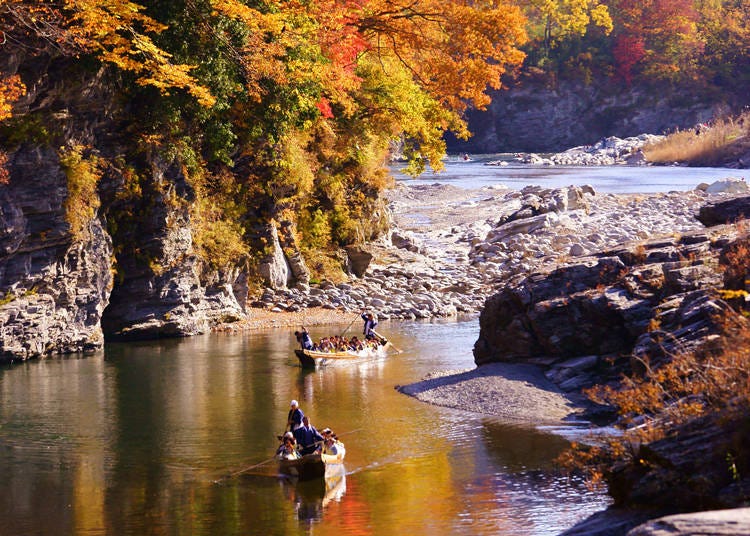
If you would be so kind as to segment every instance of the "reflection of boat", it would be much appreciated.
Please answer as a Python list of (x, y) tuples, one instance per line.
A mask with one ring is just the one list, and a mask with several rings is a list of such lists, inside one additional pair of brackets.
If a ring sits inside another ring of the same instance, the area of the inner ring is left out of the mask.
[(283, 459), (279, 460), (279, 471), (282, 475), (294, 477), (300, 480), (300, 481), (331, 477), (343, 472), (343, 462), (345, 455), (345, 449), (340, 443), (337, 447), (339, 451), (337, 455), (323, 454), (309, 454), (293, 460)]
[(339, 473), (321, 480), (317, 480), (300, 482), (282, 481), (286, 495), (294, 504), (299, 520), (307, 523), (321, 520), (325, 509), (330, 503), (340, 501), (346, 492), (346, 476), (342, 465)]
[(352, 362), (356, 361), (385, 356), (387, 352), (385, 345), (380, 345), (375, 348), (368, 348), (359, 351), (325, 352), (310, 350), (304, 350), (296, 349), (295, 353), (303, 367), (308, 368), (314, 368)]

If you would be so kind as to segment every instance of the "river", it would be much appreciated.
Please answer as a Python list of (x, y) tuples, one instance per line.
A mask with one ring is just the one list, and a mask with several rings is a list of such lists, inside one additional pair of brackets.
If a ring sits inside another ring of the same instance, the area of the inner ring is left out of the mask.
[[(473, 368), (471, 349), (479, 329), (475, 318), (429, 322), (384, 322), (380, 327), (403, 352), (364, 364), (304, 372), (293, 359), (294, 338), (290, 330), (279, 329), (242, 334), (215, 334), (180, 340), (106, 345), (104, 351), (88, 356), (31, 361), (0, 369), (0, 535), (141, 535), (354, 534), (515, 535), (556, 534), (609, 504), (606, 494), (588, 491), (582, 482), (555, 473), (552, 461), (568, 443), (564, 437), (580, 433), (575, 429), (539, 429), (483, 415), (430, 406), (397, 392), (393, 386), (416, 381), (435, 369)], [(316, 427), (332, 427), (347, 447), (345, 478), (327, 482), (287, 483), (277, 477), (272, 457), (292, 398), (297, 399)], [(313, 337), (346, 329), (343, 325), (314, 328)]]
[[(428, 172), (415, 179), (406, 176), (399, 172), (398, 165), (391, 168), (397, 181), (413, 184), (429, 184), (438, 183), (451, 184), (464, 188), (478, 188), (488, 186), (504, 186), (517, 190), (530, 185), (539, 185), (550, 188), (589, 184), (599, 193), (648, 193), (692, 190), (701, 183), (710, 183), (726, 177), (744, 177), (748, 170), (735, 170), (724, 168), (694, 168), (678, 166), (590, 166), (586, 167), (525, 165), (514, 163), (512, 155), (504, 153), (489, 155), (471, 155), (468, 162), (454, 155), (445, 161), (445, 170), (437, 174)], [(500, 160), (508, 162), (507, 166), (486, 165), (486, 163)]]
[[(0, 368), (0, 535), (205, 535), (290, 534), (385, 535), (405, 533), (441, 535), (554, 535), (609, 505), (608, 497), (554, 471), (553, 460), (572, 439), (586, 432), (576, 428), (539, 428), (483, 415), (430, 406), (395, 391), (395, 385), (415, 382), (434, 370), (473, 368), (472, 346), (478, 335), (477, 318), (424, 322), (386, 322), (379, 327), (404, 353), (363, 364), (305, 373), (293, 359), (293, 330), (282, 329), (236, 334), (214, 334), (187, 339), (108, 345), (97, 354), (28, 362)], [(469, 162), (448, 161), (446, 173), (402, 180), (418, 184), (448, 182), (462, 187), (589, 184), (601, 192), (650, 192), (684, 190), (737, 173), (730, 170), (683, 168), (536, 168), (529, 166), (484, 166), (482, 157)], [(297, 399), (316, 427), (332, 427), (347, 445), (346, 476), (332, 481), (295, 484), (278, 479), (271, 459), (292, 398)], [(315, 338), (345, 328), (346, 324), (313, 329)]]

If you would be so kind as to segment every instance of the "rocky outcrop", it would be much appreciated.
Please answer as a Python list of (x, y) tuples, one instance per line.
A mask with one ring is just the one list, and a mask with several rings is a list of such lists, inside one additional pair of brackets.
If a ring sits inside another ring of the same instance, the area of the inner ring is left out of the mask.
[[(570, 380), (572, 367), (560, 365), (566, 372), (556, 369), (553, 362), (585, 357), (592, 369), (589, 355), (649, 357), (652, 361), (675, 351), (692, 349), (717, 329), (713, 322), (714, 313), (722, 307), (712, 289), (723, 287), (723, 275), (718, 263), (725, 248), (732, 246), (729, 237), (736, 233), (731, 227), (690, 233), (681, 236), (633, 243), (549, 272), (536, 273), (509, 285), (488, 299), (480, 316), (480, 334), (474, 348), (475, 362), (479, 364), (497, 361), (515, 361), (533, 358), (553, 358), (546, 364), (552, 364), (551, 374), (560, 381)], [(594, 380), (585, 378), (566, 384), (573, 390)]]
[(112, 285), (111, 261), (113, 252), (110, 238), (97, 218), (93, 219), (75, 237), (65, 217), (64, 204), (68, 193), (66, 177), (55, 152), (49, 149), (16, 151), (12, 156), (13, 176), (10, 184), (0, 189), (0, 290), (3, 296), (0, 311), (0, 361), (92, 350), (101, 347), (104, 342), (100, 322)]
[(279, 240), (277, 228), (274, 224), (269, 224), (267, 232), (270, 244), (270, 253), (261, 262), (259, 266), (259, 272), (265, 283), (269, 287), (273, 289), (281, 289), (289, 287), (293, 280), (292, 272)]
[(731, 466), (736, 462), (744, 467), (745, 454), (738, 454), (750, 440), (750, 429), (747, 417), (726, 415), (719, 423), (709, 417), (703, 418), (682, 426), (669, 437), (635, 447), (638, 464), (625, 464), (618, 466), (608, 478), (610, 493), (618, 504), (667, 508), (673, 511), (691, 511), (742, 506), (747, 499), (746, 491), (750, 483), (750, 478), (732, 471)]
[[(213, 324), (238, 320), (244, 317), (244, 303), (247, 296), (235, 292), (246, 292), (245, 276), (238, 268), (222, 272), (210, 270), (194, 251), (190, 217), (187, 203), (172, 202), (174, 195), (188, 201), (192, 194), (177, 165), (155, 165), (148, 206), (142, 208), (137, 226), (132, 228), (131, 234), (121, 233), (117, 238), (127, 244), (136, 245), (138, 254), (126, 254), (118, 256), (118, 265), (122, 276), (113, 289), (109, 305), (102, 319), (102, 327), (108, 340), (126, 340), (186, 336), (207, 332)], [(177, 185), (176, 190), (162, 193), (161, 188), (165, 184)]]

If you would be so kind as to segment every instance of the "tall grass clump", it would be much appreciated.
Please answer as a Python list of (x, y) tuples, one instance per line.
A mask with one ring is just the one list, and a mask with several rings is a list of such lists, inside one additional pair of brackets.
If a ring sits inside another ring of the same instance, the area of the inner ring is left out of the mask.
[(661, 141), (644, 146), (643, 151), (648, 161), (655, 163), (670, 163), (677, 162), (692, 165), (720, 165), (733, 157), (750, 146), (750, 112), (746, 112), (736, 118), (726, 118), (718, 120), (711, 125), (688, 130), (680, 130), (669, 135)]

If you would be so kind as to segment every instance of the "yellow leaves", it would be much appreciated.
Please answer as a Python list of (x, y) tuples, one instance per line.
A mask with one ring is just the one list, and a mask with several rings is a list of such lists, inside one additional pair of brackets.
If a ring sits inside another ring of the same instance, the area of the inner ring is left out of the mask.
[(22, 96), (26, 90), (25, 86), (18, 75), (14, 75), (12, 76), (0, 79), (0, 121), (7, 119), (12, 116), (12, 103)]
[[(62, 11), (51, 5), (31, 5), (21, 0), (6, 0), (5, 7), (18, 26), (46, 41), (55, 42), (59, 50), (71, 54), (83, 52), (98, 55), (101, 60), (136, 74), (138, 83), (158, 87), (163, 93), (172, 88), (181, 88), (187, 90), (204, 106), (211, 106), (214, 100), (207, 88), (203, 87), (189, 74), (191, 66), (172, 63), (170, 55), (154, 44), (149, 35), (157, 34), (166, 29), (164, 25), (144, 14), (142, 6), (131, 1), (87, 0), (65, 0)], [(0, 119), (9, 94), (0, 87)]]
[(74, 236), (79, 237), (84, 234), (90, 221), (95, 215), (100, 204), (100, 200), (97, 194), (97, 186), (102, 173), (99, 159), (95, 156), (87, 153), (87, 148), (81, 144), (74, 146), (61, 148), (59, 154), (60, 163), (67, 177), (68, 194), (65, 203), (66, 218), (71, 228), (71, 232)]
[(567, 37), (575, 35), (584, 36), (590, 23), (600, 27), (607, 35), (613, 30), (613, 24), (607, 6), (597, 0), (522, 0), (521, 4), (531, 23), (533, 30), (534, 37), (550, 43), (554, 43)]

